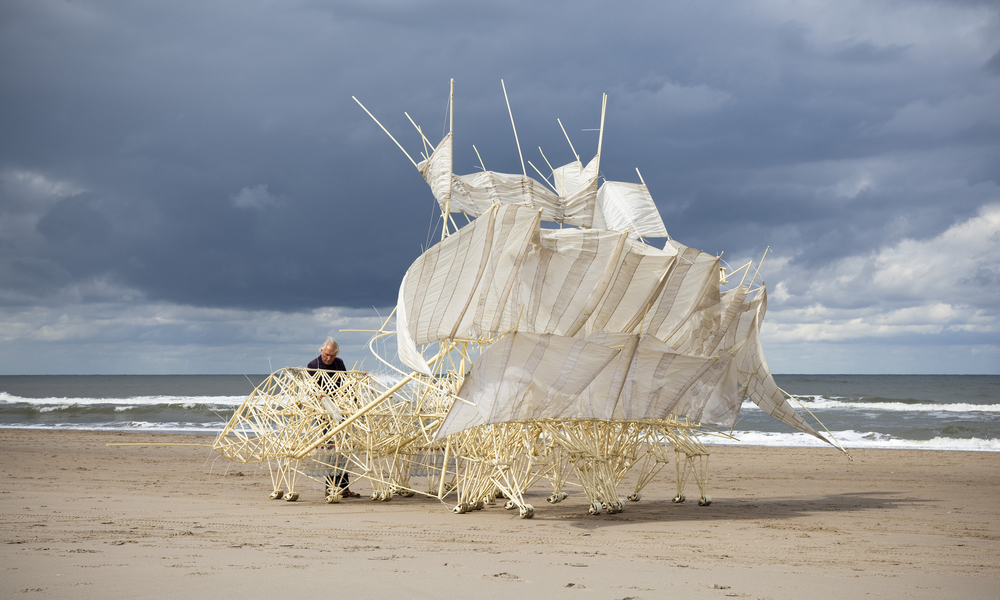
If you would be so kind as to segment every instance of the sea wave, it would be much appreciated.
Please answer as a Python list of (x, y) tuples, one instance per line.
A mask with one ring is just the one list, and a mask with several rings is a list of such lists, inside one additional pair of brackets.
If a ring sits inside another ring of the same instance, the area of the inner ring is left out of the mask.
[(0, 424), (0, 429), (60, 430), (75, 431), (120, 431), (160, 433), (193, 433), (211, 435), (218, 435), (224, 429), (224, 423), (220, 422), (203, 423), (181, 422), (118, 421), (98, 423), (65, 423), (51, 424), (29, 423), (6, 423)]
[(0, 392), (0, 405), (21, 403), (30, 405), (55, 406), (66, 407), (75, 405), (79, 406), (88, 405), (145, 405), (150, 406), (165, 405), (169, 406), (198, 405), (220, 405), (232, 407), (238, 406), (245, 400), (246, 396), (139, 396), (120, 398), (54, 397), (42, 398), (31, 398), (21, 397), (4, 392)]
[[(913, 403), (896, 400), (871, 401), (865, 400), (832, 398), (820, 396), (795, 396), (803, 405), (810, 410), (852, 410), (860, 412), (880, 411), (891, 412), (947, 412), (964, 413), (973, 412), (1000, 413), (1000, 404), (940, 403)], [(757, 406), (747, 399), (742, 406), (742, 410), (760, 410)], [(792, 404), (797, 404), (793, 399)]]
[[(900, 438), (883, 433), (847, 430), (831, 432), (833, 436), (843, 447), (851, 449), (904, 449), (927, 450), (977, 451), (1000, 451), (1000, 439), (935, 437), (927, 440), (919, 440)], [(829, 445), (810, 435), (798, 432), (791, 433), (781, 432), (733, 431), (734, 440), (715, 436), (702, 439), (707, 446), (718, 445), (770, 446), (775, 447), (830, 447)]]
[(231, 414), (234, 408), (232, 404), (188, 402), (179, 402), (147, 405), (127, 403), (117, 404), (68, 402), (59, 404), (15, 403), (0, 405), (0, 419), (10, 415), (41, 415), (62, 413), (76, 415), (87, 415), (110, 414), (128, 412), (153, 416), (160, 414), (168, 415), (180, 411), (188, 411), (194, 414), (204, 413), (215, 414)]

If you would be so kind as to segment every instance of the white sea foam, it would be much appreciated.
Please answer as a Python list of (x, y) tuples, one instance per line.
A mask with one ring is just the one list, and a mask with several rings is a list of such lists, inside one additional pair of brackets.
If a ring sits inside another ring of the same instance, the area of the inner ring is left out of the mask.
[(403, 379), (403, 375), (393, 372), (371, 372), (370, 375), (376, 380), (385, 385), (390, 387), (398, 383)]
[[(955, 438), (937, 437), (927, 440), (916, 440), (897, 438), (880, 432), (863, 432), (846, 430), (833, 432), (833, 436), (846, 448), (954, 450), (963, 451), (1000, 451), (1000, 439), (964, 438)], [(732, 433), (736, 440), (714, 437), (703, 438), (706, 445), (729, 445), (791, 447), (829, 447), (829, 445), (808, 434), (797, 432), (792, 433), (748, 431), (736, 431)]]
[[(961, 403), (945, 404), (923, 403), (885, 402), (862, 402), (816, 396), (817, 397), (800, 397), (803, 406), (811, 410), (840, 410), (862, 412), (882, 411), (887, 412), (951, 412), (962, 413), (977, 412), (1000, 413), (1000, 404), (977, 404)], [(758, 406), (747, 400), (742, 404), (742, 410), (761, 410)], [(797, 407), (797, 403), (792, 399), (791, 404)]]
[(156, 423), (145, 421), (115, 421), (104, 423), (63, 423), (54, 427), (50, 424), (27, 423), (23, 424), (14, 423), (0, 424), (0, 429), (15, 429), (48, 430), (54, 429), (78, 431), (144, 431), (162, 433), (194, 433), (216, 435), (222, 431), (225, 424), (220, 422), (208, 423), (196, 423), (166, 422)]
[(144, 406), (162, 406), (175, 405), (187, 408), (192, 408), (198, 405), (213, 405), (235, 407), (240, 405), (244, 400), (246, 396), (139, 396), (124, 398), (72, 398), (60, 397), (38, 398), (28, 398), (12, 395), (6, 392), (0, 392), (0, 404), (12, 404), (19, 403), (42, 406), (41, 411), (63, 409), (76, 406), (115, 405)]

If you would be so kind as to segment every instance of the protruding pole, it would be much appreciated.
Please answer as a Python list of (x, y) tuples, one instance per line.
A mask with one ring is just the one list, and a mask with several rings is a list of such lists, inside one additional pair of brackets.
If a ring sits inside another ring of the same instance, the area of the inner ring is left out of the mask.
[(355, 101), (382, 129), (407, 157), (416, 168), (417, 164), (405, 150), (402, 146), (374, 116), (356, 97), (352, 96)]
[[(454, 139), (451, 140), (452, 147), (449, 160), (449, 168), (448, 187), (442, 217), (442, 241), (446, 238), (449, 232), (448, 226), (448, 222), (450, 218), (450, 203), (452, 191), (452, 185), (454, 146)], [(449, 135), (453, 134), (454, 95), (454, 78), (450, 79), (449, 108)]]
[(750, 283), (747, 287), (752, 288), (754, 281), (757, 276), (769, 250), (769, 246), (766, 248), (761, 260)]
[(599, 141), (597, 154), (600, 156), (602, 147), (604, 131), (605, 118), (606, 112), (607, 94), (603, 94), (602, 103), (601, 121), (600, 128)]
[(441, 478), (439, 482), (438, 493), (438, 498), (443, 498), (444, 493), (444, 489), (447, 473), (447, 466), (451, 449), (451, 437), (447, 438), (444, 456), (444, 461), (442, 467)]
[(559, 194), (559, 192), (554, 186), (541, 172), (529, 159), (528, 164), (533, 167), (533, 168), (551, 189), (557, 194)]
[[(429, 141), (423, 133), (421, 127), (417, 125), (410, 115), (404, 111), (404, 114), (415, 128), (420, 136), (424, 144), (424, 152), (428, 157), (436, 149), (433, 143)], [(427, 152), (427, 147), (430, 147), (431, 152)]]
[(575, 157), (578, 162), (580, 159), (579, 154), (575, 150), (571, 141), (564, 127), (559, 118), (556, 119), (559, 124)]
[(478, 159), (479, 157), (481, 167), (485, 173), (486, 169), (485, 166), (480, 154), (479, 154), (478, 150), (474, 144), (473, 143), (473, 148), (477, 156)]
[(550, 169), (550, 171), (554, 173), (554, 169), (542, 150), (543, 149), (539, 146), (538, 148), (541, 155)]
[(501, 81), (506, 103), (511, 120), (516, 144), (518, 148), (519, 155), (521, 162), (523, 175), (527, 176), (522, 152), (520, 147), (515, 124), (509, 102), (509, 100), (503, 79)]

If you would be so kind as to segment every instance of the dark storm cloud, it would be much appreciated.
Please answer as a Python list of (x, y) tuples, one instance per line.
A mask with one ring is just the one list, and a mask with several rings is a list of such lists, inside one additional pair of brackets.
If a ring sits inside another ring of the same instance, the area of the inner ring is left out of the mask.
[[(996, 47), (997, 10), (989, 5), (919, 4), (924, 16), (893, 3), (786, 8), (736, 2), (722, 9), (701, 4), (627, 3), (610, 10), (604, 3), (312, 2), (288, 3), (109, 3), (75, 2), (7, 2), (0, 10), (0, 171), (6, 178), (0, 216), (15, 218), (3, 231), (4, 303), (51, 303), (54, 290), (96, 279), (136, 291), (148, 300), (199, 306), (293, 311), (320, 306), (391, 306), (402, 274), (429, 238), (434, 203), (419, 174), (351, 99), (356, 94), (416, 157), (421, 143), (402, 112), (408, 111), (436, 143), (444, 129), (448, 79), (456, 78), (456, 171), (476, 170), (475, 145), (490, 170), (521, 171), (499, 80), (505, 78), (524, 154), (540, 167), (539, 144), (555, 164), (573, 158), (555, 120), (560, 116), (584, 161), (596, 151), (601, 92), (610, 93), (602, 172), (607, 178), (634, 181), (639, 167), (675, 238), (708, 251), (757, 257), (771, 243), (804, 270), (905, 239), (931, 239), (996, 199), (1000, 160)], [(966, 30), (968, 42), (954, 45), (934, 28)]]

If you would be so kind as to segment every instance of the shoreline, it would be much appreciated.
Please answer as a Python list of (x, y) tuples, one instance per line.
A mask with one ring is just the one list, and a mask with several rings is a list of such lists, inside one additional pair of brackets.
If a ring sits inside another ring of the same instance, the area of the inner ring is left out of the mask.
[[(549, 506), (546, 486), (537, 485), (526, 495), (536, 508), (535, 519), (524, 520), (498, 506), (460, 516), (449, 505), (421, 496), (374, 503), (366, 497), (327, 506), (318, 482), (301, 479), (299, 502), (268, 500), (271, 484), (266, 467), (230, 463), (203, 446), (105, 446), (109, 443), (177, 442), (204, 443), (210, 434), (0, 429), (5, 485), (0, 492), (0, 557), (4, 566), (1, 596), (102, 598), (131, 596), (208, 598), (223, 590), (232, 593), (345, 593), (368, 598), (404, 593), (417, 598), (514, 595), (563, 597), (658, 598), (677, 593), (693, 598), (839, 598), (863, 594), (878, 598), (936, 598), (959, 593), (966, 598), (995, 598), (1000, 572), (999, 458), (989, 452), (850, 448), (853, 462), (832, 448), (713, 445), (707, 484), (713, 505), (697, 507), (697, 487), (689, 481), (684, 505), (669, 502), (675, 491), (673, 464), (643, 491), (643, 500), (614, 515), (587, 516), (585, 495), (573, 488), (567, 501)], [(365, 495), (371, 491), (363, 482), (351, 488)], [(618, 492), (627, 496), (628, 477)]]

